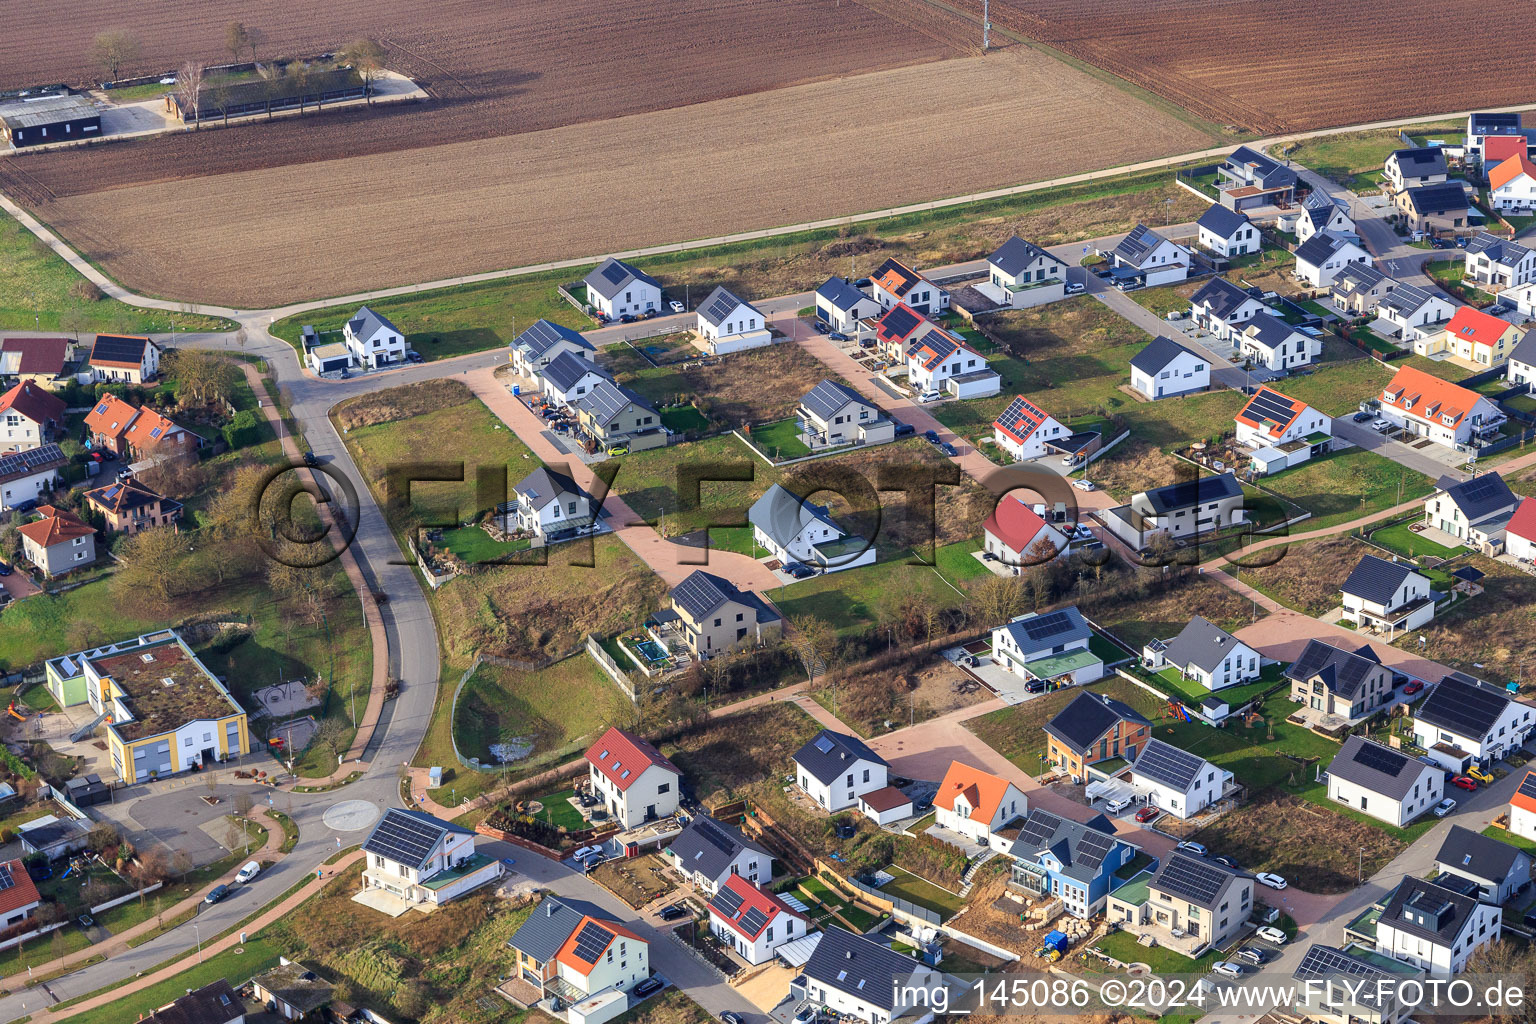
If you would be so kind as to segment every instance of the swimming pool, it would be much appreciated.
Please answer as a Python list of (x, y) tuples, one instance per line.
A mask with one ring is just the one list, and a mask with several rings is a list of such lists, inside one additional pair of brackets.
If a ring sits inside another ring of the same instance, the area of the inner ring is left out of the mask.
[(656, 641), (648, 639), (634, 644), (635, 650), (651, 662), (661, 661), (667, 658), (666, 648)]

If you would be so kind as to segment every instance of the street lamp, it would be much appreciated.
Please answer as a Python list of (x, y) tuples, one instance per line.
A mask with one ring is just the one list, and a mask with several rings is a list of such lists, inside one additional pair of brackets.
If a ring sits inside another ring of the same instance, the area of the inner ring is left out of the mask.
[(200, 933), (199, 922), (195, 920), (194, 923), (194, 930), (197, 941), (197, 948), (198, 962), (202, 963), (201, 950)]

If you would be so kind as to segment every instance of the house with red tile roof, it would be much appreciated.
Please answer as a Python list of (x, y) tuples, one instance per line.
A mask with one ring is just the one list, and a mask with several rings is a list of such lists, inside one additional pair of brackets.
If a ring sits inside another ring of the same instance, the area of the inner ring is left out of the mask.
[(39, 385), (26, 381), (17, 384), (0, 396), (0, 451), (26, 451), (49, 442), (64, 425), (66, 416), (66, 403)]
[(201, 438), (151, 409), (136, 407), (114, 395), (102, 395), (85, 419), (85, 425), (92, 448), (109, 450), (121, 457), (135, 459), (164, 458), (195, 451), (201, 444)]
[(1028, 814), (1028, 802), (1023, 793), (1009, 781), (978, 768), (957, 760), (952, 761), (943, 778), (933, 802), (937, 824), (978, 844), (992, 845), (993, 835), (1014, 820)]
[(1070, 437), (1072, 432), (1053, 417), (1022, 396), (1015, 398), (993, 423), (995, 441), (1000, 449), (1009, 453), (1016, 462), (1047, 455), (1050, 442), (1063, 440)]
[(609, 813), (620, 826), (627, 829), (648, 821), (669, 816), (677, 810), (681, 772), (648, 741), (625, 730), (611, 727), (586, 752), (593, 795), (603, 802)]
[(127, 478), (97, 487), (85, 493), (84, 500), (90, 509), (102, 515), (107, 533), (119, 532), (131, 535), (143, 529), (156, 526), (173, 526), (180, 521), (183, 509), (179, 502), (163, 497), (131, 478)]
[(1536, 208), (1536, 168), (1527, 152), (1517, 152), (1492, 168), (1488, 173), (1491, 204), (1495, 211), (1520, 214), (1529, 213)]
[(29, 338), (16, 337), (0, 340), (0, 377), (14, 377), (20, 382), (30, 382), (49, 390), (65, 382), (65, 371), (70, 361), (70, 341), (64, 338)]
[(1468, 306), (1463, 306), (1458, 309), (1443, 331), (1425, 335), (1414, 341), (1413, 348), (1416, 354), (1430, 356), (1446, 354), (1480, 367), (1489, 368), (1504, 362), (1523, 333), (1522, 329), (1504, 320)]
[(1510, 519), (1505, 531), (1506, 535), (1505, 550), (1508, 555), (1526, 563), (1536, 563), (1536, 498), (1522, 497)]
[(41, 517), (19, 527), (25, 555), (45, 576), (54, 577), (92, 564), (96, 558), (94, 541), (95, 529), (70, 512), (50, 505), (42, 505), (37, 510)]
[(877, 318), (867, 322), (873, 331), (876, 348), (881, 357), (892, 363), (902, 363), (913, 346), (930, 332), (936, 332), (948, 336), (947, 332), (933, 321), (904, 303), (897, 303)]
[(1018, 571), (1018, 567), (1038, 563), (1037, 546), (1043, 541), (1050, 544), (1053, 554), (1066, 546), (1067, 538), (1064, 533), (1045, 521), (1017, 492), (1010, 492), (1002, 497), (984, 523), (983, 551), (994, 555), (1000, 561)]
[[(623, 994), (650, 976), (649, 942), (624, 925), (609, 919), (588, 915), (582, 917), (555, 955), (556, 977), (567, 985), (572, 996), (572, 1020), (607, 1020), (602, 1010), (613, 1004), (621, 1011), (629, 1005)], [(591, 1003), (591, 1010), (580, 1009)]]
[(1483, 139), (1482, 150), (1484, 165), (1491, 168), (1514, 156), (1521, 154), (1530, 155), (1530, 141), (1522, 134), (1488, 136)]
[(930, 332), (907, 348), (908, 386), (919, 396), (946, 393), (958, 398), (986, 397), (997, 394), (1001, 388), (1001, 377), (989, 367), (985, 358), (966, 345), (962, 339), (943, 330)]
[(949, 308), (950, 298), (949, 293), (900, 261), (890, 257), (870, 277), (871, 294), (883, 309), (890, 309), (901, 302), (921, 314), (937, 314)]
[(21, 928), (27, 924), (40, 904), (42, 898), (20, 859), (0, 862), (0, 934)]
[(718, 939), (752, 965), (762, 964), (772, 958), (776, 949), (785, 943), (804, 937), (809, 930), (809, 920), (806, 915), (791, 908), (773, 893), (739, 875), (733, 875), (719, 890), (709, 904), (710, 929)]
[(1332, 419), (1301, 401), (1266, 386), (1260, 387), (1234, 418), (1236, 442), (1251, 449), (1254, 468), (1261, 473), (1275, 473), (1330, 451)]
[(1381, 416), (1416, 439), (1421, 436), (1448, 448), (1497, 435), (1499, 426), (1508, 419), (1491, 400), (1479, 394), (1411, 366), (1403, 366), (1379, 394)]
[(1508, 830), (1511, 834), (1536, 842), (1536, 771), (1528, 771), (1510, 799), (1509, 808)]

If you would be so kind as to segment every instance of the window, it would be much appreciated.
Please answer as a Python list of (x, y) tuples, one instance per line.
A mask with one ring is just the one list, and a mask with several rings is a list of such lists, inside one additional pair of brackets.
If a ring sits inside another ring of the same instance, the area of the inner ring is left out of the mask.
[(656, 791), (658, 795), (668, 793), (670, 790), (670, 783), (662, 783), (657, 786)]

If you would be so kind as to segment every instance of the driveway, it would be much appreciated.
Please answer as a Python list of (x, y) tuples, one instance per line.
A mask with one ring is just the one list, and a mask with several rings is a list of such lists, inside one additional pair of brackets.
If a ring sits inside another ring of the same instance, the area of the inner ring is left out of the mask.
[(0, 577), (0, 585), (10, 596), (12, 600), (17, 600), (34, 595), (40, 592), (40, 588), (36, 585), (23, 573), (13, 569), (11, 575), (4, 577)]

